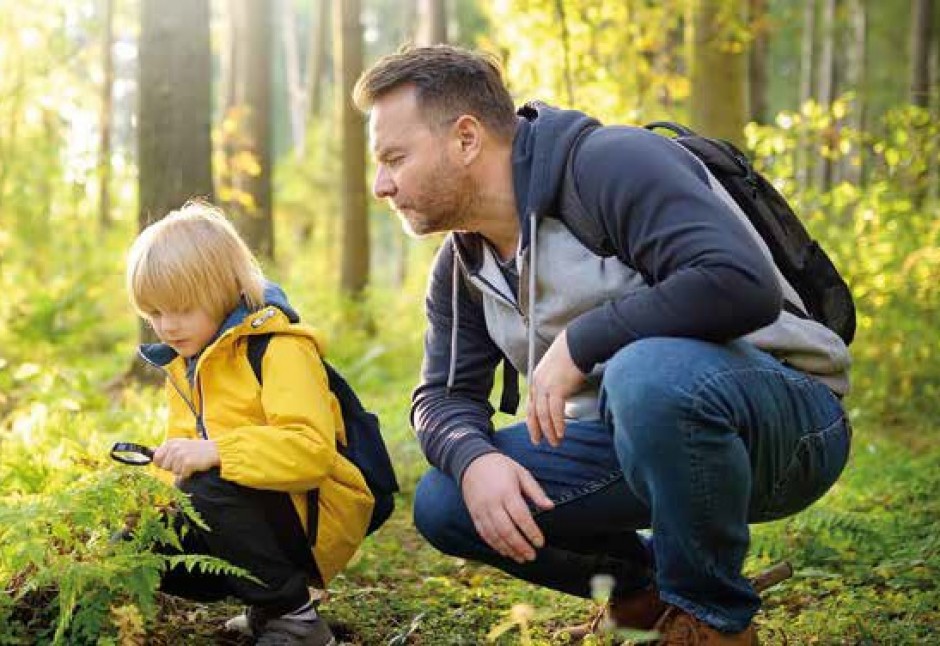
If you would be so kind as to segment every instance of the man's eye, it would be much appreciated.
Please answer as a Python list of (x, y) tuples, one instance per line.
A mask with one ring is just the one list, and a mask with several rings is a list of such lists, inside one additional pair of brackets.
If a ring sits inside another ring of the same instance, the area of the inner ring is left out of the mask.
[(386, 165), (390, 167), (395, 167), (400, 165), (404, 161), (404, 156), (396, 156), (386, 160)]

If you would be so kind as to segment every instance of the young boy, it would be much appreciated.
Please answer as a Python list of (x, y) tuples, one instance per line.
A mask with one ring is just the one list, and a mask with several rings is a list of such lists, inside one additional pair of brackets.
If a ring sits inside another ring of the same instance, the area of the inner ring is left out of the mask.
[[(143, 230), (129, 251), (126, 278), (130, 299), (137, 312), (150, 323), (161, 343), (140, 347), (142, 357), (165, 374), (169, 412), (166, 440), (155, 452), (154, 463), (186, 493), (211, 529), (208, 533), (190, 525), (181, 542), (186, 553), (214, 555), (251, 572), (263, 585), (241, 578), (210, 575), (176, 568), (166, 573), (160, 587), (167, 593), (208, 602), (234, 594), (248, 605), (248, 625), (259, 644), (335, 645), (331, 630), (318, 614), (307, 588), (309, 581), (323, 587), (349, 560), (366, 535), (374, 500), (359, 470), (336, 451), (337, 442), (346, 442), (339, 405), (330, 390), (321, 358), (322, 344), (314, 330), (302, 325), (279, 288), (266, 282), (256, 260), (220, 210), (204, 202), (191, 202)], [(258, 380), (248, 359), (247, 349), (251, 335), (271, 335)], [(308, 495), (313, 490), (311, 509), (316, 515), (308, 521)]]

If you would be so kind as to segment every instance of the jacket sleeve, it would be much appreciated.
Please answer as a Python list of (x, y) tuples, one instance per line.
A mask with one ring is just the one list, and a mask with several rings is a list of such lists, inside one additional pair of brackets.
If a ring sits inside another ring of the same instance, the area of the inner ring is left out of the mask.
[(488, 400), (493, 385), (495, 370), (503, 355), (487, 333), (482, 305), (473, 299), (462, 276), (458, 282), (458, 314), (455, 382), (451, 391), (447, 393), (447, 383), (451, 359), (451, 343), (453, 324), (452, 302), (454, 258), (452, 243), (449, 237), (439, 251), (430, 276), (426, 299), (427, 328), (424, 343), (424, 354), (420, 382), (412, 396), (411, 422), (417, 433), (422, 449), (430, 463), (451, 476), (459, 484), (466, 467), (477, 457), (497, 450), (491, 442), (493, 409)]
[(726, 342), (772, 323), (780, 315), (782, 293), (771, 265), (743, 225), (710, 189), (704, 169), (679, 145), (659, 135), (639, 128), (600, 128), (587, 137), (575, 154), (573, 168), (576, 191), (587, 217), (598, 217), (619, 258), (642, 274), (649, 286), (580, 315), (567, 326), (568, 346), (575, 364), (585, 373), (636, 339), (658, 336), (688, 337), (717, 342)]
[(222, 477), (248, 487), (289, 492), (300, 492), (318, 487), (333, 470), (337, 454), (336, 443), (338, 417), (336, 400), (330, 391), (324, 366), (312, 340), (291, 335), (273, 335), (265, 353), (263, 363), (264, 385), (261, 391), (261, 400), (267, 423), (263, 425), (249, 425), (230, 429), (213, 437), (218, 447)]

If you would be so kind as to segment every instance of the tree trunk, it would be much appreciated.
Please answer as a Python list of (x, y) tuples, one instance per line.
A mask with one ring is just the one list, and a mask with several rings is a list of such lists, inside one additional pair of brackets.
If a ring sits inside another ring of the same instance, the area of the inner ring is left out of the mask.
[[(816, 0), (804, 0), (803, 30), (801, 40), (800, 79), (800, 112), (804, 111), (807, 104), (811, 101), (815, 67), (813, 57), (816, 26)], [(800, 191), (808, 188), (813, 156), (809, 150), (810, 145), (807, 128), (805, 115), (801, 120), (800, 130), (797, 144), (795, 164), (795, 178)]]
[[(273, 14), (271, 0), (232, 0), (229, 4), (232, 19), (234, 48), (233, 70), (236, 74), (232, 81), (234, 106), (243, 118), (239, 125), (244, 138), (235, 145), (229, 164), (235, 199), (226, 204), (246, 242), (259, 258), (269, 261), (274, 260), (274, 244), (272, 211), (271, 98), (272, 34), (271, 23)], [(246, 162), (245, 152), (253, 162)]]
[(911, 58), (910, 73), (910, 103), (926, 109), (929, 104), (929, 69), (930, 47), (933, 23), (932, 6), (934, 0), (912, 0), (910, 36), (910, 54)]
[[(213, 200), (211, 157), (211, 56), (209, 32), (209, 0), (142, 0), (139, 51), (138, 162), (139, 167), (138, 186), (139, 200), (138, 221), (140, 230), (194, 196)], [(158, 376), (137, 360), (131, 375), (151, 382)], [(154, 338), (152, 331), (142, 323), (140, 329), (141, 342), (151, 342)]]
[(330, 19), (330, 0), (315, 0), (311, 9), (311, 22), (306, 74), (308, 93), (308, 113), (310, 120), (318, 117), (321, 111), (323, 88), (323, 75), (328, 49), (328, 42)]
[[(822, 33), (822, 44), (819, 65), (817, 92), (817, 99), (822, 109), (830, 112), (834, 100), (836, 87), (835, 44), (836, 37), (835, 28), (835, 17), (837, 0), (823, 0)], [(824, 153), (818, 155), (815, 171), (815, 185), (819, 191), (826, 192), (832, 185), (832, 173), (833, 165), (830, 155)], [(826, 147), (831, 151), (837, 140), (838, 126), (834, 121), (826, 132), (821, 133), (823, 140), (818, 143), (820, 148)]]
[(447, 25), (446, 4), (445, 0), (420, 0), (421, 4), (421, 21), (422, 27), (419, 42), (427, 45), (431, 45), (448, 42), (447, 33)]
[(570, 106), (574, 104), (574, 87), (572, 78), (570, 58), (571, 51), (568, 24), (563, 0), (555, 0), (554, 6), (555, 10), (555, 16), (559, 24), (563, 58), (563, 74), (567, 103)]
[(343, 229), (341, 272), (341, 292), (355, 298), (360, 297), (368, 282), (369, 266), (369, 238), (367, 210), (365, 144), (364, 121), (362, 116), (352, 103), (351, 97), (353, 87), (363, 68), (362, 33), (360, 21), (360, 0), (342, 0), (334, 7), (335, 61), (339, 108), (341, 119), (342, 157), (342, 176), (341, 180)]
[(103, 79), (101, 90), (101, 108), (99, 124), (100, 131), (98, 161), (99, 197), (98, 205), (99, 209), (99, 224), (102, 230), (109, 228), (111, 223), (110, 204), (111, 146), (111, 129), (113, 105), (112, 95), (114, 72), (112, 49), (113, 31), (113, 0), (102, 0), (101, 4), (102, 12), (102, 57)]
[[(848, 50), (848, 57), (846, 71), (846, 86), (855, 93), (849, 126), (857, 133), (862, 133), (865, 128), (866, 113), (865, 94), (867, 63), (866, 51), (868, 39), (867, 32), (867, 12), (865, 0), (850, 0), (848, 5), (850, 25), (851, 41)], [(844, 159), (842, 178), (852, 184), (861, 187), (864, 176), (864, 142), (857, 140), (853, 153)]]
[(301, 76), (297, 26), (293, 0), (279, 0), (281, 12), (281, 36), (287, 81), (287, 99), (291, 136), (291, 146), (295, 159), (303, 159), (305, 145), (306, 107), (307, 96), (302, 83)]
[(748, 61), (749, 119), (761, 124), (767, 123), (768, 118), (767, 85), (767, 66), (769, 43), (769, 30), (766, 0), (749, 0), (749, 21), (753, 40), (750, 47)]
[(688, 24), (691, 31), (689, 39), (689, 64), (691, 83), (691, 121), (693, 129), (703, 134), (728, 140), (743, 147), (743, 128), (746, 120), (745, 75), (746, 60), (742, 51), (735, 51), (727, 46), (732, 23), (741, 19), (741, 0), (693, 0), (689, 6), (691, 14)]

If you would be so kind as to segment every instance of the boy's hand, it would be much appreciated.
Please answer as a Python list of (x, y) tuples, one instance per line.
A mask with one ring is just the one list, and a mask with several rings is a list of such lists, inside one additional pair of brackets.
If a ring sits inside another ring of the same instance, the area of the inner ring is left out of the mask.
[(173, 473), (180, 479), (185, 479), (194, 473), (204, 471), (220, 465), (218, 450), (214, 441), (199, 439), (177, 439), (168, 440), (155, 450), (153, 463), (157, 466)]

